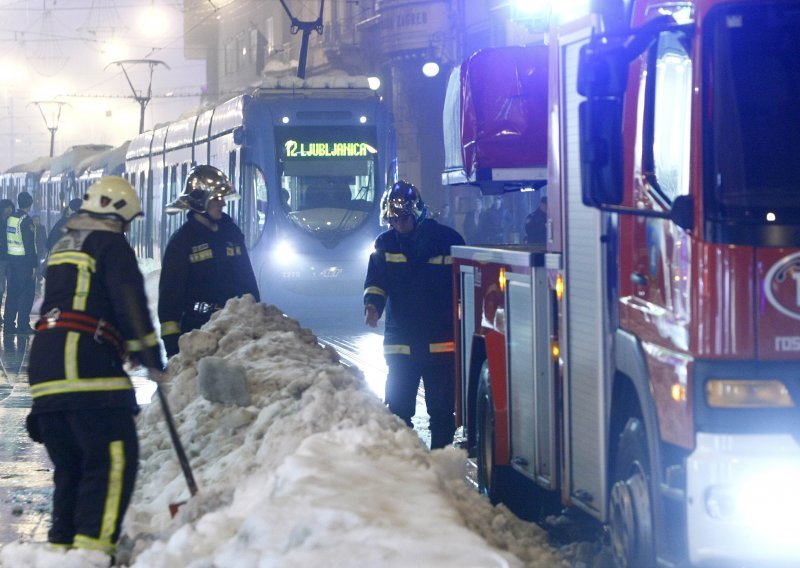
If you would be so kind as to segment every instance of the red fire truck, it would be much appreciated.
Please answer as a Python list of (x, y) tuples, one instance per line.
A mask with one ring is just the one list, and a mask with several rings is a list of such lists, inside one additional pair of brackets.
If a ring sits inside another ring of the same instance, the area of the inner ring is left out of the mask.
[[(454, 247), (452, 254), (457, 295), (457, 415), (466, 446), (477, 461), (479, 488), (491, 497), (512, 500), (530, 487), (556, 494), (562, 504), (582, 510), (608, 526), (615, 557), (621, 566), (800, 564), (800, 182), (800, 2), (785, 0), (691, 0), (676, 2), (635, 0), (606, 3), (607, 12), (553, 25), (545, 47), (513, 47), (479, 51), (462, 64), (445, 112), (459, 118), (449, 138), (460, 141), (460, 176), (451, 171), (444, 178), (479, 185), (485, 194), (521, 189), (548, 194), (547, 244), (543, 247), (520, 245)], [(525, 479), (512, 491), (499, 491), (507, 479)]]

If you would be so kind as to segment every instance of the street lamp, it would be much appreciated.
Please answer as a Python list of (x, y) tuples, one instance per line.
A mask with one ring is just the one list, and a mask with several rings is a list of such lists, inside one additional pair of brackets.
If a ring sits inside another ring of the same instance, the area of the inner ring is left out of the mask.
[(54, 157), (54, 142), (55, 134), (58, 129), (62, 108), (69, 103), (58, 101), (48, 100), (46, 101), (34, 101), (30, 104), (36, 105), (39, 110), (50, 133), (50, 145), (49, 156)]

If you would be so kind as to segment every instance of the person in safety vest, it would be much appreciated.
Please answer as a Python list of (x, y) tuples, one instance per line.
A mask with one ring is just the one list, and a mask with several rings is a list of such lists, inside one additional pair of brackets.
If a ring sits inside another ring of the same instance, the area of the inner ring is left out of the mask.
[(200, 327), (208, 321), (213, 313), (223, 307), (228, 299), (251, 293), (259, 301), (259, 292), (242, 233), (229, 216), (222, 211), (226, 200), (239, 199), (224, 173), (212, 166), (200, 165), (190, 171), (182, 194), (166, 208), (167, 213), (173, 214), (188, 210), (186, 222), (172, 235), (165, 250), (159, 284), (158, 314), (161, 325), (161, 334), (168, 357), (178, 353), (178, 338), (184, 333)]
[(430, 417), (431, 449), (441, 448), (452, 443), (454, 431), (454, 342), (452, 318), (453, 292), (451, 246), (464, 244), (463, 238), (454, 230), (426, 217), (426, 207), (417, 188), (402, 179), (386, 190), (381, 200), (381, 220), (391, 228), (377, 237), (374, 251), (370, 256), (364, 288), (365, 324), (374, 328), (385, 309), (384, 353), (389, 370), (385, 390), (385, 401), (391, 411), (412, 426), (420, 377), (424, 383), (426, 406)]
[(138, 409), (132, 382), (122, 366), (126, 355), (134, 364), (143, 363), (150, 369), (150, 379), (161, 380), (163, 367), (158, 341), (149, 314), (144, 284), (135, 255), (124, 234), (135, 218), (143, 214), (138, 196), (128, 182), (116, 175), (102, 178), (88, 188), (78, 213), (69, 219), (65, 235), (55, 244), (48, 259), (43, 304), (32, 345), (28, 372), (33, 404), (26, 424), (32, 440), (43, 443), (55, 467), (52, 521), (47, 540), (53, 545), (114, 555), (120, 527), (132, 494), (138, 465), (138, 441), (134, 419)]
[(34, 300), (35, 286), (35, 273), (38, 262), (31, 219), (28, 214), (33, 202), (32, 195), (23, 191), (17, 195), (18, 210), (11, 214), (6, 223), (8, 259), (7, 274), (8, 284), (5, 310), (3, 315), (5, 334), (31, 334), (35, 331), (30, 325), (30, 316)]
[(8, 199), (0, 199), (0, 303), (5, 294), (7, 278), (8, 255), (7, 236), (7, 220), (14, 211), (14, 205), (12, 201)]

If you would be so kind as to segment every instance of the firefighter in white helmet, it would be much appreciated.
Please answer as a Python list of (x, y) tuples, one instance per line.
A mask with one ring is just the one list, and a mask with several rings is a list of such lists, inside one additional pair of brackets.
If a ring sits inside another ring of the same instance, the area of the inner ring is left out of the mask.
[(454, 230), (426, 217), (427, 210), (418, 189), (407, 181), (398, 181), (384, 193), (381, 203), (382, 221), (391, 228), (377, 237), (374, 250), (370, 257), (364, 288), (365, 323), (374, 328), (385, 309), (384, 353), (389, 369), (386, 385), (385, 401), (391, 411), (412, 427), (420, 378), (424, 381), (426, 406), (430, 417), (431, 449), (439, 448), (452, 443), (454, 431), (454, 342), (452, 320), (453, 296), (451, 246), (464, 244), (463, 238)]
[(150, 367), (151, 378), (159, 379), (163, 367), (157, 338), (150, 319), (143, 281), (134, 252), (124, 234), (142, 211), (140, 201), (130, 183), (119, 177), (108, 175), (88, 188), (78, 212), (67, 221), (66, 232), (55, 244), (47, 262), (44, 298), (30, 355), (29, 376), (33, 405), (26, 424), (33, 440), (43, 442), (55, 467), (52, 524), (47, 537), (50, 543), (59, 547), (86, 549), (92, 554), (114, 555), (122, 521), (132, 494), (138, 463), (138, 442), (134, 419), (138, 409), (132, 384), (122, 365), (126, 356)]
[(223, 211), (226, 201), (239, 198), (224, 173), (211, 165), (195, 166), (189, 173), (183, 193), (166, 210), (172, 214), (187, 211), (187, 220), (171, 237), (165, 251), (160, 278), (158, 313), (161, 326), (161, 334), (168, 357), (178, 353), (178, 338), (184, 333), (200, 327), (209, 320), (212, 314), (223, 307), (228, 299), (250, 293), (258, 301), (260, 296), (242, 232)]

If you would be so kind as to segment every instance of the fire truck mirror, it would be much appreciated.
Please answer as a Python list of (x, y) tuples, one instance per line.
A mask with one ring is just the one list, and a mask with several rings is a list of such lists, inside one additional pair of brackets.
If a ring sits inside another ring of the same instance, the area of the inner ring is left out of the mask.
[(694, 200), (692, 196), (684, 195), (680, 195), (674, 201), (670, 213), (670, 220), (683, 229), (689, 231), (693, 228), (694, 222)]
[(620, 204), (623, 199), (622, 168), (623, 164), (622, 123), (622, 102), (618, 99), (590, 99), (579, 104), (579, 122), (581, 165), (582, 199), (584, 204), (591, 207), (600, 207)]
[(627, 82), (629, 60), (623, 46), (618, 43), (612, 46), (599, 40), (593, 40), (582, 47), (579, 56), (577, 82), (577, 89), (578, 93), (589, 98), (621, 97), (625, 90)]

